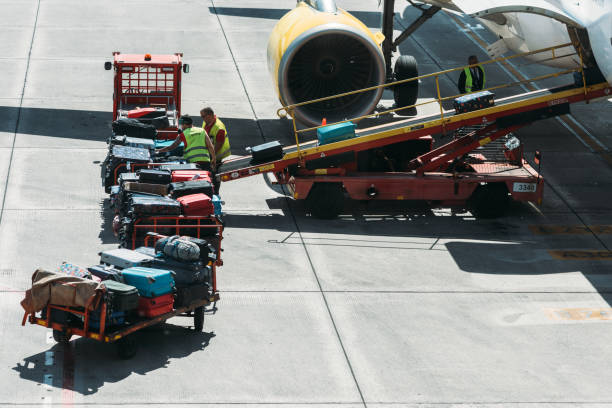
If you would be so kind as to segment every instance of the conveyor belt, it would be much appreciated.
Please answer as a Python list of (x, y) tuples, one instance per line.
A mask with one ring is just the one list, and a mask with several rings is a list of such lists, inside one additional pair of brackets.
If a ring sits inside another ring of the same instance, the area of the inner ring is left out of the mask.
[(300, 145), (298, 158), (298, 146), (291, 146), (283, 149), (284, 156), (278, 160), (267, 162), (253, 162), (252, 157), (243, 157), (228, 161), (219, 167), (218, 172), (222, 181), (227, 181), (266, 172), (280, 172), (302, 160), (306, 162), (313, 160), (323, 160), (349, 152), (357, 152), (417, 138), (424, 136), (452, 131), (467, 126), (494, 122), (502, 118), (507, 122), (515, 119), (533, 121), (539, 119), (536, 117), (524, 119), (513, 115), (521, 115), (555, 106), (608, 96), (612, 91), (609, 84), (603, 83), (577, 89), (572, 85), (556, 88), (539, 90), (496, 100), (495, 106), (470, 112), (457, 114), (452, 110), (443, 111), (443, 115), (435, 114), (417, 117), (364, 129), (356, 132), (356, 138), (320, 146), (314, 141), (306, 142)]

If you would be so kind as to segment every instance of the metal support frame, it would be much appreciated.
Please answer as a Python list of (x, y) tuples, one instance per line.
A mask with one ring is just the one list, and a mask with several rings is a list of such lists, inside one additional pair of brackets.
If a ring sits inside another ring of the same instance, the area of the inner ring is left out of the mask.
[(418, 7), (422, 12), (421, 16), (418, 18), (408, 27), (393, 41), (394, 27), (394, 10), (395, 0), (385, 0), (383, 7), (381, 32), (385, 37), (382, 47), (386, 68), (386, 74), (387, 82), (393, 82), (393, 71), (391, 61), (392, 57), (392, 53), (396, 51), (398, 46), (428, 20), (436, 14), (441, 8), (437, 6), (431, 6), (427, 8)]

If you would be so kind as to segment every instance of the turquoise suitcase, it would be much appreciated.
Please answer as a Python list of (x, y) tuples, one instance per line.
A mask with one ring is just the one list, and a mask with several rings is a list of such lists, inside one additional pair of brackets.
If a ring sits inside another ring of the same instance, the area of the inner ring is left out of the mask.
[(172, 272), (168, 270), (142, 267), (130, 267), (122, 270), (121, 274), (126, 284), (136, 287), (140, 296), (153, 298), (173, 292), (175, 287), (175, 283), (172, 276)]
[(332, 125), (327, 126), (317, 129), (317, 136), (319, 145), (323, 145), (340, 141), (350, 139), (356, 137), (355, 132), (356, 125), (350, 122), (343, 123)]
[[(154, 141), (155, 145), (155, 149), (159, 149), (167, 147), (174, 143), (174, 142), (173, 138), (172, 140), (156, 140)], [(181, 142), (179, 146), (170, 152), (171, 157), (172, 156), (182, 156), (184, 151), (184, 144)]]

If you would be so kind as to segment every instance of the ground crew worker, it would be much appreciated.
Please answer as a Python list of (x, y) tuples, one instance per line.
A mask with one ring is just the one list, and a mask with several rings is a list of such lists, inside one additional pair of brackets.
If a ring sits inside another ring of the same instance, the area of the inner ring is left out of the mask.
[(175, 150), (183, 141), (184, 147), (183, 157), (190, 163), (196, 163), (202, 170), (213, 171), (215, 167), (216, 159), (214, 147), (208, 135), (204, 129), (193, 126), (193, 119), (187, 115), (182, 115), (179, 119), (179, 132), (177, 137), (171, 145), (161, 149), (156, 150), (158, 153)]
[[(220, 166), (223, 160), (231, 155), (229, 139), (226, 128), (222, 121), (215, 115), (211, 107), (205, 107), (199, 112), (203, 120), (203, 126), (210, 138), (215, 149), (216, 165), (217, 169)], [(220, 183), (214, 176), (214, 182), (215, 192), (219, 195)]]
[[(481, 65), (475, 65), (477, 66), (467, 67), (461, 72), (458, 82), (458, 86), (460, 93), (468, 93), (477, 91), (483, 89), (485, 84), (485, 74), (484, 70)], [(478, 64), (478, 60), (475, 55), (471, 55), (468, 59), (468, 64), (473, 65)]]

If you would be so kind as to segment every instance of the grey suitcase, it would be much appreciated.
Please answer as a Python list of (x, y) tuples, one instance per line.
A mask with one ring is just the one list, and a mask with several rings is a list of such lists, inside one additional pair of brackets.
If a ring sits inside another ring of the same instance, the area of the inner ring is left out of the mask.
[(149, 139), (130, 137), (125, 137), (124, 144), (126, 146), (136, 147), (140, 148), (144, 148), (150, 150), (154, 150), (155, 148), (155, 143), (153, 140)]
[(119, 269), (122, 269), (139, 266), (150, 266), (154, 259), (154, 258), (148, 255), (135, 251), (123, 248), (119, 248), (100, 252), (100, 262), (104, 264), (111, 265)]

